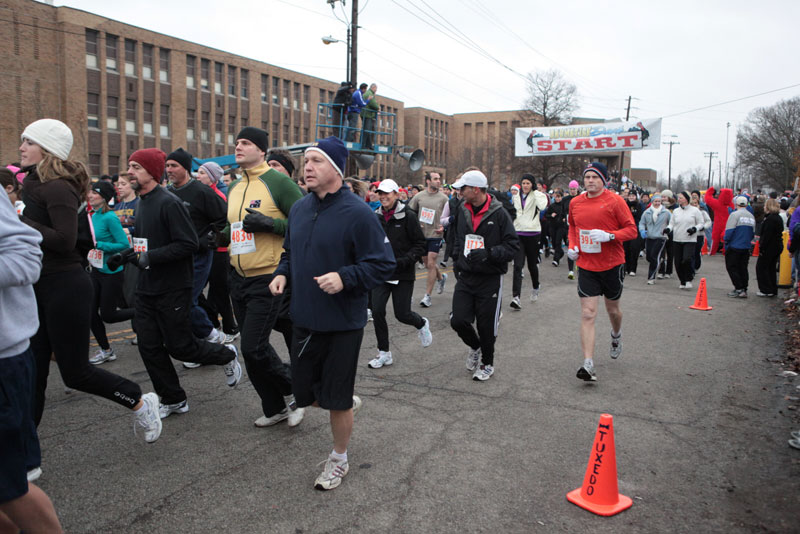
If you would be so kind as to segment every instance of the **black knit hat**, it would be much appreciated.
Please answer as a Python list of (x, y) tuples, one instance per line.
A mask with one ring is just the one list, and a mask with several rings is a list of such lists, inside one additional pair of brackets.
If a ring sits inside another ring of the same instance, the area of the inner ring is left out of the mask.
[(681, 190), (680, 195), (683, 196), (686, 200), (688, 204), (691, 200), (691, 194), (687, 191), (682, 191)]
[(191, 154), (182, 148), (178, 148), (167, 156), (166, 159), (167, 161), (172, 160), (178, 163), (188, 171), (191, 172), (192, 162), (193, 158)]
[(91, 183), (91, 190), (96, 193), (100, 195), (107, 203), (111, 201), (115, 196), (115, 190), (112, 184), (106, 181), (100, 180)]
[(243, 139), (247, 139), (257, 146), (260, 150), (266, 153), (268, 149), (268, 134), (265, 130), (254, 127), (248, 126), (243, 128), (237, 135), (236, 140)]
[(281, 164), (287, 172), (290, 177), (293, 175), (295, 168), (294, 163), (282, 153), (273, 153), (268, 154), (266, 159), (267, 163), (273, 160)]

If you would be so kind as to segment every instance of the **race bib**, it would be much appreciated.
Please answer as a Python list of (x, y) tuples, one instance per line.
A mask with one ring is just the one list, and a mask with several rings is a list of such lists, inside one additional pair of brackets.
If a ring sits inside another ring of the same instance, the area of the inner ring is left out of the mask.
[(18, 216), (22, 216), (25, 208), (25, 205), (22, 201), (18, 200), (15, 203), (15, 208)]
[(592, 240), (590, 236), (590, 230), (580, 230), (579, 234), (580, 236), (580, 251), (583, 253), (601, 253), (601, 244), (598, 242)]
[(470, 251), (476, 249), (481, 249), (485, 248), (484, 241), (484, 237), (479, 235), (473, 234), (467, 234), (465, 239), (464, 254), (465, 257), (469, 256)]
[(95, 268), (102, 268), (104, 263), (104, 256), (103, 251), (97, 249), (93, 249), (88, 252), (87, 258), (90, 265)]
[(138, 238), (134, 237), (132, 241), (133, 243), (133, 248), (135, 252), (139, 253), (148, 251), (148, 238)]
[(421, 207), (421, 209), (419, 218), (420, 222), (427, 224), (434, 224), (435, 210), (428, 208)]
[(229, 251), (230, 255), (237, 255), (249, 253), (256, 251), (256, 247), (253, 234), (246, 232), (242, 229), (243, 223), (241, 222), (236, 222), (231, 225), (231, 241), (229, 247)]

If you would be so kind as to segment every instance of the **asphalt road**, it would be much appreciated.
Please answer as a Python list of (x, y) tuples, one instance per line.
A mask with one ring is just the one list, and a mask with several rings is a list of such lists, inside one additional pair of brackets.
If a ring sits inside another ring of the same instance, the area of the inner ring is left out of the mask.
[[(783, 346), (781, 300), (755, 298), (754, 258), (751, 262), (751, 299), (726, 299), (730, 286), (722, 257), (705, 258), (699, 276), (707, 277), (711, 312), (689, 310), (697, 290), (681, 291), (675, 278), (647, 287), (643, 260), (636, 278), (626, 278), (622, 303), (624, 351), (619, 361), (608, 358), (609, 322), (601, 307), (595, 363), (599, 381), (590, 385), (574, 377), (581, 360), (578, 332), (580, 316), (575, 281), (566, 280), (566, 266), (541, 265), (542, 292), (538, 303), (528, 303), (529, 278), (524, 279), (523, 311), (509, 309), (511, 278), (508, 274), (494, 376), (487, 383), (474, 382), (464, 366), (467, 350), (448, 325), (454, 279), (425, 312), (431, 321), (434, 345), (422, 350), (413, 329), (390, 320), (393, 366), (374, 371), (365, 366), (376, 352), (372, 325), (367, 325), (355, 390), (364, 399), (349, 451), (351, 469), (340, 488), (323, 494), (312, 487), (332, 444), (326, 412), (311, 409), (301, 426), (258, 429), (252, 423), (260, 414), (258, 398), (247, 379), (234, 391), (226, 386), (221, 368), (177, 369), (189, 397), (190, 413), (168, 417), (160, 440), (150, 445), (132, 434), (132, 414), (113, 403), (78, 392), (66, 394), (55, 365), (51, 371), (46, 412), (40, 428), (44, 474), (39, 484), (52, 498), (67, 533), (117, 533), (518, 532), (798, 532), (800, 453), (785, 443), (797, 417), (787, 408), (800, 380), (780, 377), (776, 360)], [(566, 501), (565, 494), (581, 485), (601, 413), (614, 415), (619, 491), (633, 499), (633, 507), (612, 518), (598, 517)], [(113, 337), (119, 359), (102, 367), (135, 379), (146, 392), (152, 388), (135, 347), (129, 345), (129, 325), (119, 325)], [(272, 335), (279, 353), (286, 355), (281, 336)], [(418, 281), (413, 309), (424, 291)]]

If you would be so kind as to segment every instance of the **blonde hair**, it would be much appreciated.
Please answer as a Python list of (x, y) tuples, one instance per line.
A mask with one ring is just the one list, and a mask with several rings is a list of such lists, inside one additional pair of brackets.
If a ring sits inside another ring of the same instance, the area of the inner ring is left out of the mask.
[(44, 148), (40, 146), (44, 158), (36, 165), (37, 174), (41, 182), (44, 183), (58, 179), (65, 179), (74, 183), (79, 193), (81, 200), (85, 200), (91, 180), (86, 166), (81, 162), (70, 160), (62, 160), (58, 158)]
[(352, 177), (344, 178), (344, 182), (348, 183), (355, 194), (364, 199), (366, 198), (368, 192), (368, 188), (366, 184), (362, 181)]
[(780, 213), (780, 206), (779, 202), (775, 199), (770, 198), (766, 201), (764, 209), (766, 213)]

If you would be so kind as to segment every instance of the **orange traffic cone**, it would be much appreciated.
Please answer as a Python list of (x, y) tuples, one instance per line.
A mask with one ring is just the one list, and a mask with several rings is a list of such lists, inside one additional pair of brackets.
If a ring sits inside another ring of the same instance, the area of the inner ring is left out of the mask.
[(604, 516), (612, 516), (632, 506), (632, 500), (628, 497), (618, 493), (618, 487), (613, 426), (613, 417), (608, 414), (602, 414), (598, 426), (582, 487), (569, 492), (566, 496), (569, 501), (593, 513)]
[(706, 239), (704, 239), (704, 243), (701, 250), (701, 255), (708, 255), (709, 253), (708, 244), (708, 240)]
[(706, 278), (701, 278), (696, 297), (694, 304), (689, 307), (692, 309), (704, 311), (712, 310), (713, 308), (708, 305), (707, 297), (706, 282)]
[(758, 257), (760, 251), (759, 240), (755, 240), (755, 242), (751, 256), (756, 257)]

